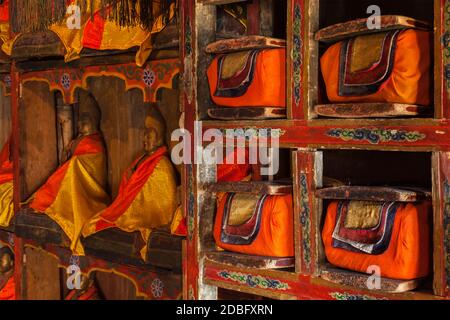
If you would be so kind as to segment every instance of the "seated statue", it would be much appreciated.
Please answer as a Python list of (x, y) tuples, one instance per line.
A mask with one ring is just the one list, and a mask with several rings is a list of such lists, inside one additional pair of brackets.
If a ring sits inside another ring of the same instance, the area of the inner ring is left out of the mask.
[(11, 160), (10, 153), (10, 141), (8, 140), (0, 153), (0, 227), (8, 227), (14, 214), (13, 197), (13, 164)]
[[(124, 173), (120, 185), (118, 195), (110, 206), (97, 214), (83, 229), (83, 236), (85, 237), (108, 228), (116, 227), (128, 232), (139, 231), (146, 242), (152, 229), (169, 224), (177, 207), (177, 191), (175, 171), (172, 164), (167, 155), (168, 151), (164, 144), (164, 125), (150, 116), (146, 118), (146, 132), (144, 136), (144, 153), (136, 159)], [(146, 253), (144, 248), (141, 253), (144, 258)]]
[(15, 300), (15, 292), (14, 271), (14, 257), (13, 253), (10, 248), (6, 247), (1, 247), (0, 250), (0, 301), (7, 300)]
[(96, 100), (88, 93), (83, 91), (80, 95), (79, 108), (78, 137), (71, 142), (66, 153), (67, 160), (50, 176), (46, 182), (34, 195), (30, 207), (36, 211), (44, 213), (57, 222), (71, 241), (71, 249), (75, 254), (83, 255), (84, 251), (80, 241), (81, 229), (87, 221), (106, 207), (110, 200), (105, 190), (107, 183), (107, 175), (106, 170), (107, 164), (102, 136), (99, 131), (100, 113)]

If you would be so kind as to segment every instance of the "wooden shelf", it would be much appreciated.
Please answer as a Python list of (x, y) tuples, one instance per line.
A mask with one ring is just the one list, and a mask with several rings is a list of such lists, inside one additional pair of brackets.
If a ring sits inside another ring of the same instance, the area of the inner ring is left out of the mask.
[(408, 17), (393, 15), (381, 16), (381, 28), (373, 30), (368, 29), (367, 24), (369, 18), (364, 18), (350, 21), (329, 26), (318, 31), (315, 35), (315, 40), (325, 42), (335, 42), (350, 37), (377, 32), (382, 32), (394, 29), (404, 29), (409, 28), (424, 29), (426, 30), (431, 28), (428, 23)]
[[(236, 267), (221, 263), (205, 260), (204, 269), (204, 280), (206, 284), (230, 290), (244, 292), (274, 299), (286, 300), (293, 299), (320, 300), (324, 299), (343, 300), (441, 300), (446, 298), (437, 296), (426, 290), (398, 292), (391, 292), (375, 290), (369, 290), (367, 287), (363, 288), (358, 288), (345, 283), (338, 283), (336, 279), (332, 281), (327, 280), (320, 276), (316, 277), (306, 277), (292, 271), (270, 270), (261, 270), (253, 268)], [(384, 288), (392, 288), (392, 283), (388, 285), (387, 279), (384, 279)], [(406, 286), (398, 286), (404, 289)]]
[(253, 268), (262, 270), (269, 269), (281, 269), (290, 268), (294, 267), (295, 263), (295, 259), (293, 257), (281, 258), (255, 256), (236, 253), (228, 252), (210, 252), (206, 254), (206, 259), (212, 262), (220, 263), (237, 267), (242, 267)]
[(19, 211), (15, 216), (15, 235), (21, 238), (31, 240), (41, 244), (52, 244), (68, 248), (70, 247), (70, 241), (60, 226), (54, 221), (46, 215), (42, 213), (39, 213), (27, 208)]
[[(370, 279), (371, 275), (339, 269), (331, 267), (327, 267), (321, 271), (321, 278), (328, 281), (344, 286), (348, 286), (359, 289), (368, 289), (368, 282)], [(380, 291), (388, 293), (401, 293), (411, 291), (418, 288), (423, 279), (403, 280), (398, 280), (385, 278), (381, 277), (380, 280), (380, 287), (372, 289), (370, 290)]]
[(252, 49), (275, 48), (286, 48), (286, 41), (282, 39), (278, 39), (261, 36), (244, 36), (244, 37), (222, 40), (217, 41), (210, 44), (206, 47), (206, 52), (212, 54), (217, 54), (248, 50)]
[(216, 192), (239, 193), (247, 193), (261, 195), (283, 195), (292, 193), (292, 183), (286, 182), (273, 182), (255, 181), (250, 182), (223, 182), (206, 185), (210, 192)]
[(325, 188), (316, 190), (315, 195), (318, 198), (324, 199), (347, 200), (376, 201), (387, 201), (410, 202), (415, 202), (427, 199), (431, 199), (431, 192), (425, 190), (410, 188), (378, 187), (356, 186), (341, 186), (337, 187)]
[(219, 5), (235, 3), (240, 2), (244, 2), (248, 0), (196, 0), (200, 3), (210, 5)]
[(281, 119), (286, 118), (286, 109), (284, 108), (255, 107), (251, 108), (226, 108), (219, 107), (208, 109), (208, 113), (209, 117), (213, 119), (229, 121), (244, 120), (260, 120)]
[(316, 105), (314, 111), (321, 116), (335, 118), (392, 118), (397, 117), (432, 116), (433, 108), (429, 107), (408, 104), (388, 103), (349, 103), (347, 104), (330, 104)]

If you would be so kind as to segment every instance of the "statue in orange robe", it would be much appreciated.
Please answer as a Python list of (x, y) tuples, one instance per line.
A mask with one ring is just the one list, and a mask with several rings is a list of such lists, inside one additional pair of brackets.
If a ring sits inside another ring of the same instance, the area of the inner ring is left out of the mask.
[(0, 250), (0, 301), (5, 300), (15, 300), (15, 289), (14, 274), (13, 276), (14, 270), (14, 256), (10, 248), (6, 247), (2, 247)]
[(70, 144), (67, 153), (67, 161), (62, 165), (51, 175), (43, 186), (36, 192), (30, 205), (35, 211), (44, 213), (57, 222), (71, 241), (71, 249), (75, 254), (83, 255), (84, 251), (80, 241), (80, 236), (84, 224), (98, 212), (106, 208), (110, 198), (105, 190), (107, 183), (106, 165), (107, 166), (102, 136), (99, 132), (100, 113), (96, 100), (88, 93), (82, 92), (80, 99), (80, 115), (78, 125), (79, 136)]
[[(175, 211), (177, 207), (176, 192), (176, 180), (174, 168), (167, 155), (167, 148), (163, 146), (164, 136), (164, 130), (162, 124), (149, 116), (146, 120), (147, 131), (144, 138), (144, 152), (124, 173), (119, 189), (118, 195), (111, 205), (97, 214), (85, 227), (82, 235), (86, 237), (92, 234), (108, 228), (117, 227), (127, 232), (139, 231), (146, 242), (152, 229), (169, 224), (172, 220)], [(147, 255), (144, 247), (141, 252), (143, 257)]]
[(10, 140), (8, 140), (0, 153), (0, 227), (8, 227), (12, 218), (14, 214), (13, 197), (13, 164), (11, 160), (10, 147)]

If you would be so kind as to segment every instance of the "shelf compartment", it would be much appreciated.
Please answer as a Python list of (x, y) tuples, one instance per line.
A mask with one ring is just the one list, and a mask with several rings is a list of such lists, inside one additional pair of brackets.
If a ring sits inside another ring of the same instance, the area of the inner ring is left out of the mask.
[(338, 186), (340, 187), (335, 187), (319, 189), (315, 192), (316, 197), (321, 199), (342, 200), (380, 201), (411, 202), (415, 202), (428, 199), (431, 199), (431, 192), (418, 188), (404, 188), (360, 186)]
[[(367, 283), (371, 275), (340, 269), (330, 266), (328, 266), (322, 270), (320, 277), (325, 280), (341, 285), (364, 290), (368, 289)], [(404, 293), (418, 288), (423, 279), (401, 280), (390, 279), (381, 277), (380, 280), (380, 287), (372, 290), (385, 292), (388, 293)]]
[(237, 120), (260, 120), (281, 119), (286, 118), (286, 109), (284, 108), (257, 107), (241, 108), (224, 108), (218, 107), (208, 109), (208, 116), (213, 119), (220, 120), (228, 120), (232, 121)]
[(397, 117), (432, 116), (433, 109), (429, 107), (409, 104), (389, 103), (347, 103), (343, 104), (326, 104), (316, 105), (314, 108), (315, 113), (320, 116), (335, 118), (390, 118)]
[(223, 182), (211, 184), (210, 183), (207, 187), (210, 192), (216, 192), (239, 193), (245, 193), (261, 195), (284, 195), (292, 193), (293, 186), (291, 182), (274, 182), (256, 181), (251, 182)]
[(279, 258), (275, 257), (266, 257), (250, 255), (228, 252), (210, 252), (206, 254), (206, 259), (212, 262), (239, 267), (251, 268), (260, 269), (283, 269), (290, 268), (294, 267), (295, 263), (295, 259), (292, 257)]
[(338, 41), (350, 37), (373, 33), (376, 32), (384, 32), (389, 30), (413, 28), (415, 29), (428, 30), (432, 27), (426, 22), (403, 16), (395, 15), (385, 15), (380, 17), (381, 23), (381, 29), (371, 30), (367, 28), (368, 18), (364, 18), (336, 24), (321, 29), (315, 33), (315, 40), (329, 43)]
[(254, 49), (277, 48), (286, 48), (286, 40), (280, 39), (261, 36), (245, 36), (239, 38), (220, 40), (209, 44), (206, 48), (206, 53), (213, 54), (218, 54), (249, 50)]

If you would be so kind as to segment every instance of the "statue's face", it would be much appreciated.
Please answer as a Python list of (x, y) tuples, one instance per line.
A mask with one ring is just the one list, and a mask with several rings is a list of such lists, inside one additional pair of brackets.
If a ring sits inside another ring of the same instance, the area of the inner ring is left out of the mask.
[(79, 119), (78, 122), (78, 130), (79, 134), (84, 135), (88, 135), (93, 133), (96, 131), (96, 127), (93, 122), (94, 122), (89, 115), (90, 114), (84, 113), (82, 114), (81, 114)]
[(154, 151), (159, 147), (160, 147), (160, 140), (156, 131), (155, 129), (150, 128), (145, 131), (143, 139), (144, 150), (148, 153), (150, 153)]
[(0, 258), (0, 274), (4, 274), (13, 269), (13, 265), (14, 265), (13, 261), (10, 255), (11, 254), (5, 253)]

